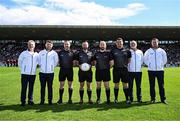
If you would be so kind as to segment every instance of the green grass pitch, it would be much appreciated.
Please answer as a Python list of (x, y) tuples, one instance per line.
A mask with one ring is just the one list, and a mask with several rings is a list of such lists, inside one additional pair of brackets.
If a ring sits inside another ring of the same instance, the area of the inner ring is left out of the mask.
[[(156, 97), (157, 103), (153, 104), (148, 103), (150, 99), (149, 92), (149, 84), (147, 74), (147, 68), (143, 68), (142, 89), (142, 98), (144, 102), (141, 104), (134, 102), (129, 106), (125, 104), (124, 99), (125, 101), (124, 95), (122, 89), (122, 84), (120, 84), (119, 103), (117, 104), (111, 103), (110, 105), (106, 105), (104, 102), (106, 98), (104, 88), (102, 84), (102, 91), (101, 96), (102, 104), (97, 105), (97, 104), (90, 105), (86, 103), (82, 105), (78, 105), (79, 97), (79, 92), (78, 94), (79, 86), (78, 77), (77, 75), (78, 69), (74, 67), (74, 81), (73, 86), (74, 90), (73, 95), (73, 100), (74, 104), (66, 104), (68, 97), (68, 90), (66, 82), (64, 95), (63, 100), (65, 104), (59, 105), (54, 104), (58, 101), (59, 96), (58, 92), (59, 84), (58, 78), (59, 68), (56, 68), (55, 72), (55, 76), (53, 84), (53, 105), (51, 106), (47, 104), (42, 106), (38, 105), (40, 97), (40, 86), (39, 77), (37, 73), (34, 89), (34, 98), (35, 106), (30, 106), (20, 107), (20, 70), (17, 68), (11, 68), (1, 67), (0, 70), (0, 120), (10, 120), (14, 121), (19, 120), (50, 120), (79, 121), (102, 121), (128, 120), (180, 120), (180, 68), (165, 68), (165, 88), (168, 105), (160, 103), (159, 93), (158, 86), (156, 81)], [(96, 85), (93, 73), (93, 81), (92, 85), (93, 93), (92, 97), (93, 101), (96, 101)], [(113, 102), (114, 98), (113, 91), (113, 84), (111, 80), (110, 84), (111, 88), (111, 101)], [(85, 90), (84, 101), (87, 102), (87, 94)], [(134, 86), (134, 97), (136, 93)]]

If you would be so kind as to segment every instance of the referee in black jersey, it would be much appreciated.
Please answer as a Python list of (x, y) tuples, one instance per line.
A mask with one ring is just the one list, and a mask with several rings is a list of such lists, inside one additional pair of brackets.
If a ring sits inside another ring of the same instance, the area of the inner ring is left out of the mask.
[(101, 83), (103, 80), (105, 88), (106, 92), (107, 104), (111, 103), (110, 102), (110, 93), (109, 82), (111, 78), (110, 77), (110, 51), (109, 53), (106, 49), (106, 42), (104, 41), (100, 41), (99, 48), (101, 49), (95, 53), (94, 58), (95, 63), (96, 67), (96, 73), (95, 75), (97, 87), (96, 89), (97, 99), (96, 103), (98, 104), (100, 103), (101, 87)]
[[(82, 50), (80, 50), (80, 51), (76, 53), (76, 60), (78, 61), (79, 69), (78, 75), (80, 84), (79, 95), (80, 93), (80, 102), (78, 103), (82, 104), (83, 102), (84, 88), (85, 80), (87, 85), (87, 89), (88, 99), (89, 99), (88, 103), (91, 104), (93, 103), (91, 99), (92, 91), (91, 87), (92, 79), (92, 72), (91, 68), (93, 59), (93, 56), (92, 51), (91, 53), (88, 49), (89, 45), (87, 41), (84, 41), (82, 44)], [(90, 66), (90, 69), (86, 71), (83, 71), (81, 68), (82, 64), (83, 64), (86, 63)]]
[(60, 88), (59, 91), (59, 99), (57, 103), (58, 104), (59, 104), (63, 103), (63, 99), (61, 98), (63, 98), (64, 88), (65, 81), (67, 78), (68, 82), (68, 88), (69, 98), (68, 103), (71, 104), (72, 104), (72, 98), (73, 88), (72, 84), (73, 80), (73, 66), (74, 54), (70, 49), (70, 42), (66, 40), (65, 42), (64, 40), (64, 49), (58, 53), (59, 57), (60, 68), (59, 75)]
[(129, 99), (128, 84), (128, 63), (130, 63), (131, 59), (131, 53), (128, 49), (127, 51), (123, 46), (123, 39), (121, 38), (117, 38), (116, 41), (116, 46), (115, 48), (111, 50), (111, 60), (112, 60), (114, 64), (113, 69), (113, 74), (114, 90), (114, 94), (115, 98), (114, 102), (117, 103), (118, 101), (119, 84), (120, 80), (122, 81), (123, 89), (126, 100), (126, 104), (130, 104), (131, 103)]

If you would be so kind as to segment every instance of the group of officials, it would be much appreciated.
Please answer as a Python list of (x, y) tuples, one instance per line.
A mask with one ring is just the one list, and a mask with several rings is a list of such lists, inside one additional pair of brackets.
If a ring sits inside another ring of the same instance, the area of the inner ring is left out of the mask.
[[(34, 83), (36, 76), (36, 69), (38, 64), (40, 68), (39, 76), (41, 88), (40, 105), (43, 105), (45, 102), (45, 89), (47, 84), (48, 92), (48, 104), (52, 106), (53, 93), (53, 89), (52, 89), (54, 77), (54, 69), (58, 64), (58, 62), (60, 66), (59, 77), (60, 86), (59, 91), (59, 99), (56, 104), (63, 104), (63, 97), (65, 80), (67, 79), (68, 83), (68, 90), (69, 96), (68, 103), (71, 104), (73, 103), (72, 99), (73, 89), (73, 66), (79, 66), (78, 77), (80, 84), (79, 92), (80, 98), (80, 104), (83, 104), (84, 86), (86, 81), (87, 88), (88, 102), (90, 104), (94, 103), (91, 98), (92, 92), (92, 88), (91, 86), (93, 73), (91, 68), (94, 64), (96, 68), (95, 74), (96, 84), (97, 84), (96, 89), (97, 98), (96, 102), (98, 105), (101, 101), (101, 84), (103, 80), (107, 100), (107, 104), (111, 103), (110, 102), (110, 89), (109, 82), (111, 79), (110, 69), (112, 66), (113, 70), (114, 94), (114, 103), (118, 103), (119, 84), (121, 80), (126, 101), (126, 104), (130, 104), (134, 101), (133, 94), (133, 83), (135, 79), (137, 94), (137, 102), (142, 103), (141, 85), (142, 77), (142, 73), (141, 69), (144, 62), (148, 67), (148, 74), (149, 78), (150, 90), (151, 103), (155, 103), (156, 98), (155, 87), (155, 79), (157, 78), (158, 83), (159, 87), (160, 98), (162, 103), (167, 104), (165, 95), (164, 82), (164, 66), (167, 61), (167, 56), (165, 51), (158, 45), (159, 41), (156, 37), (151, 40), (151, 47), (146, 51), (144, 56), (142, 51), (137, 48), (137, 42), (133, 40), (130, 43), (130, 49), (123, 48), (123, 38), (117, 38), (115, 43), (115, 47), (111, 51), (106, 50), (106, 41), (100, 41), (99, 46), (99, 50), (93, 54), (89, 49), (89, 45), (87, 41), (82, 42), (82, 49), (74, 53), (70, 48), (70, 42), (66, 40), (64, 43), (64, 49), (57, 53), (53, 49), (53, 43), (51, 40), (47, 40), (45, 44), (45, 49), (38, 53), (34, 51), (35, 47), (35, 43), (32, 39), (28, 41), (28, 49), (21, 53), (18, 60), (18, 64), (21, 70), (21, 106), (25, 106), (26, 102), (26, 98), (27, 86), (28, 88), (28, 105), (33, 105), (33, 91)], [(90, 67), (90, 69), (85, 71), (81, 68), (84, 63), (87, 63)]]

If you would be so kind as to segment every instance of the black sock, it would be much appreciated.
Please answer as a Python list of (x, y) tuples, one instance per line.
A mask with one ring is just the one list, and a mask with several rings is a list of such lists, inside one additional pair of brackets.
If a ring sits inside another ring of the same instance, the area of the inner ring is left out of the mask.
[(73, 91), (73, 89), (71, 88), (68, 89), (69, 95), (69, 100), (71, 100)]
[(79, 90), (80, 98), (82, 100), (83, 100), (84, 90)]
[(64, 87), (63, 89), (59, 89), (59, 100), (63, 101), (62, 100), (63, 95), (64, 91)]
[(96, 89), (97, 99), (100, 99), (101, 92), (101, 88), (98, 88)]
[(107, 101), (111, 100), (110, 99), (110, 89), (106, 89), (106, 93)]
[(127, 102), (128, 99), (128, 95), (129, 97), (128, 92), (129, 94), (128, 90), (129, 92), (128, 88), (124, 88), (126, 89), (123, 89), (126, 100)]
[(119, 99), (118, 98), (118, 96), (119, 88), (114, 88), (114, 92), (115, 100)]
[(87, 90), (88, 98), (90, 102), (91, 98), (92, 90)]

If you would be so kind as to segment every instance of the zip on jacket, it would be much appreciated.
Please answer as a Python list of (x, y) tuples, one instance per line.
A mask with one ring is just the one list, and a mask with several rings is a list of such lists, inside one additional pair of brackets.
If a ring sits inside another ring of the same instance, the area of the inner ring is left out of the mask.
[(156, 49), (151, 48), (147, 50), (144, 55), (144, 63), (148, 66), (148, 70), (153, 71), (159, 71), (164, 70), (164, 66), (167, 62), (167, 55), (165, 51), (161, 48), (158, 48)]
[(53, 50), (49, 51), (49, 52), (45, 49), (39, 52), (39, 58), (40, 72), (45, 73), (54, 73), (54, 68), (57, 66), (58, 62), (58, 54)]
[(141, 50), (137, 50), (135, 51), (131, 49), (130, 48), (131, 56), (132, 54), (131, 61), (128, 65), (128, 71), (131, 72), (141, 72), (141, 70), (143, 62), (143, 52)]
[(38, 62), (38, 54), (37, 52), (31, 53), (27, 50), (25, 51), (23, 51), (20, 55), (18, 59), (18, 66), (19, 66), (21, 70), (21, 74), (34, 75), (36, 75), (36, 70)]

